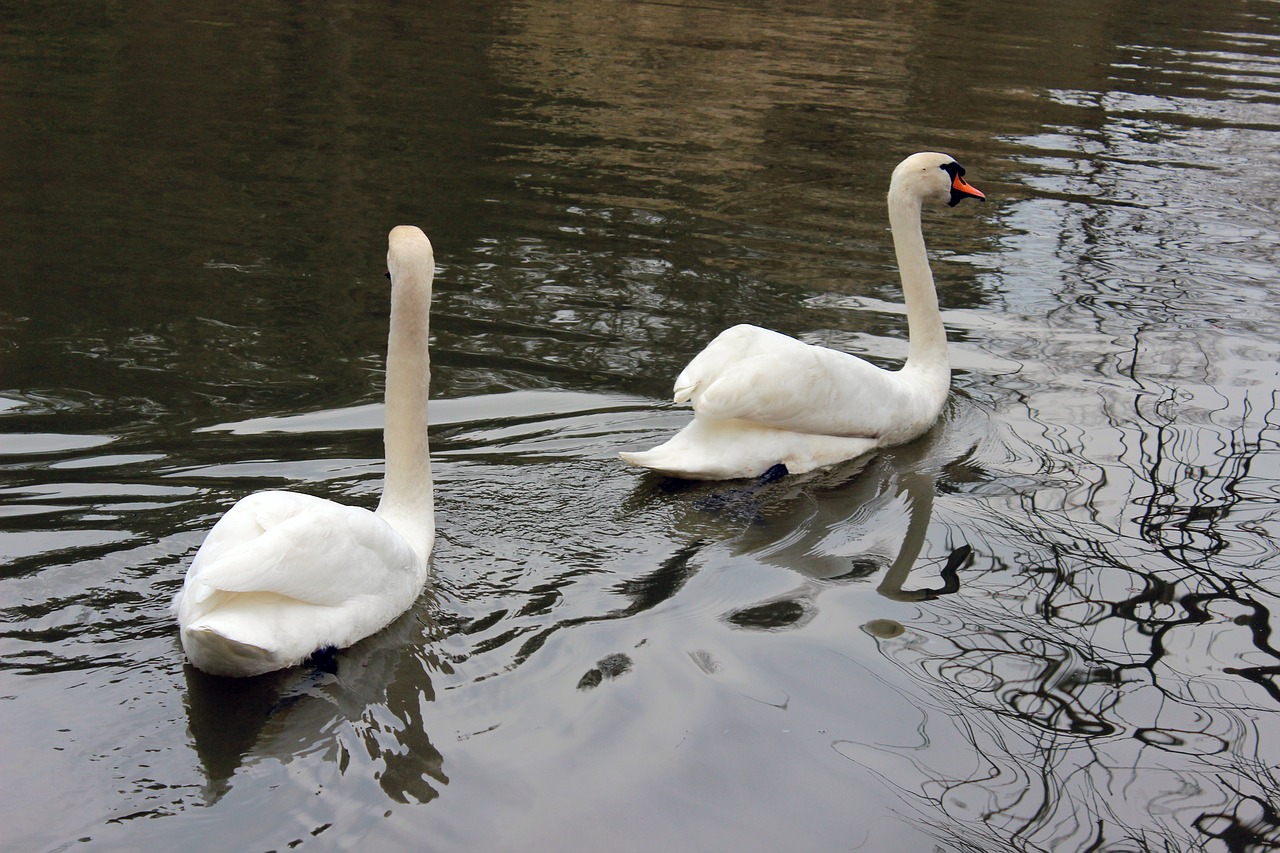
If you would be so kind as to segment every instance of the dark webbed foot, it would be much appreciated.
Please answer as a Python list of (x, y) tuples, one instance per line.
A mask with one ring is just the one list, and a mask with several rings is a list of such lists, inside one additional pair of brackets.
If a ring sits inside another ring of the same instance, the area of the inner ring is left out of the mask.
[(338, 667), (337, 655), (339, 650), (334, 646), (328, 645), (314, 651), (307, 659), (305, 664), (312, 668), (313, 672), (333, 675), (337, 673)]
[(754, 499), (758, 491), (764, 487), (780, 480), (789, 473), (785, 465), (780, 463), (773, 466), (746, 486), (730, 489), (701, 498), (694, 503), (696, 507), (705, 512), (722, 513), (754, 524), (763, 522), (758, 513), (758, 505)]
[(770, 468), (759, 477), (757, 481), (758, 485), (764, 485), (775, 482), (788, 474), (789, 472), (785, 464), (779, 463)]

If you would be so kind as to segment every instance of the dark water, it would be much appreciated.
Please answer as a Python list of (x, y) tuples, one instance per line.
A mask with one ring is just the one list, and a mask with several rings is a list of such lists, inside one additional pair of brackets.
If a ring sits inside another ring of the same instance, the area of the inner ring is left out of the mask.
[[(0, 718), (5, 762), (0, 833), (6, 850), (533, 850), (1247, 851), (1280, 849), (1279, 451), (1280, 9), (1274, 2), (566, 3), (363, 4), (9, 4), (0, 27)], [(432, 427), (439, 529), (433, 590), (388, 630), (339, 655), (335, 673), (300, 669), (244, 682), (210, 679), (184, 666), (167, 605), (206, 529), (241, 494), (279, 485), (371, 507), (381, 487), (380, 388), (386, 331), (385, 232), (401, 221), (423, 226), (437, 249)], [(681, 365), (724, 325), (751, 321), (894, 365), (906, 348), (882, 196), (893, 164), (920, 148), (954, 153), (990, 201), (925, 217), (957, 368), (947, 416), (926, 438), (859, 465), (742, 494), (666, 483), (622, 466), (614, 452), (654, 444), (687, 417), (664, 402)]]

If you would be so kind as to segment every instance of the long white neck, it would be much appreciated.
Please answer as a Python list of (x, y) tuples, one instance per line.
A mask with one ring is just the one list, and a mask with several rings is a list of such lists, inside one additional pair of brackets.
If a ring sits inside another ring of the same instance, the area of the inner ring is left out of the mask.
[(926, 251), (921, 225), (921, 199), (895, 186), (890, 189), (888, 200), (889, 215), (897, 261), (903, 289), (908, 323), (909, 343), (907, 366), (950, 372), (945, 328), (938, 305), (936, 290)]
[(393, 279), (386, 373), (384, 446), (385, 450), (385, 480), (383, 493), (377, 512), (405, 536), (410, 544), (424, 553), (430, 548), (434, 535), (433, 510), (433, 485), (428, 442), (428, 402), (430, 381), (429, 324), (433, 271), (410, 268)]

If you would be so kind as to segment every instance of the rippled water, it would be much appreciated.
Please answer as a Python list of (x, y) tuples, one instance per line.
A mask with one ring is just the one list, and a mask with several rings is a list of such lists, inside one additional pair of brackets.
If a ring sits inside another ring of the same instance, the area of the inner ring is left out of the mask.
[[(629, 850), (1250, 851), (1280, 848), (1280, 657), (1272, 633), (1278, 607), (1280, 312), (1272, 298), (1280, 252), (1280, 10), (1274, 2), (821, 4), (447, 3), (427, 13), (356, 2), (305, 9), (275, 2), (173, 9), (35, 3), (9, 12), (0, 39), (0, 531), (0, 691), (6, 765), (0, 836), (6, 849)], [(400, 221), (422, 225), (437, 247), (432, 424), (439, 532), (432, 589), (392, 627), (339, 655), (334, 673), (303, 668), (250, 680), (215, 680), (185, 667), (167, 605), (206, 529), (241, 494), (278, 485), (371, 507), (381, 486), (381, 377), (386, 333), (385, 232)], [(990, 201), (925, 216), (957, 373), (945, 419), (921, 441), (839, 469), (757, 488), (676, 484), (622, 466), (615, 451), (653, 445), (688, 417), (664, 402), (679, 367), (724, 325), (752, 321), (893, 365), (905, 355), (905, 331), (882, 199), (890, 169), (903, 155), (926, 147), (955, 154)]]

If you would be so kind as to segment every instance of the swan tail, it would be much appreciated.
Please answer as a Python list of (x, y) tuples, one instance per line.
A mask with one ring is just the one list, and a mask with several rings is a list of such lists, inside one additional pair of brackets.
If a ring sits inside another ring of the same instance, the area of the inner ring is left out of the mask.
[(618, 454), (620, 459), (629, 465), (654, 471), (661, 474), (684, 479), (723, 479), (703, 467), (695, 464), (689, 464), (689, 460), (682, 460), (678, 455), (662, 453), (663, 446), (646, 451), (622, 452)]
[(249, 676), (297, 665), (318, 649), (328, 646), (345, 647), (383, 626), (371, 623), (364, 632), (352, 632), (343, 617), (351, 612), (286, 599), (274, 594), (230, 593), (221, 591), (210, 599), (217, 606), (198, 614), (188, 612), (185, 619), (180, 619), (180, 641), (190, 662), (201, 670), (219, 675)]
[(283, 659), (278, 652), (259, 644), (231, 636), (226, 632), (226, 627), (202, 621), (183, 628), (181, 632), (181, 640), (184, 651), (192, 664), (201, 670), (215, 675), (241, 677), (261, 674), (300, 663), (304, 656), (294, 660)]
[(629, 465), (649, 469), (673, 477), (695, 480), (719, 480), (756, 478), (780, 464), (793, 474), (800, 474), (857, 457), (874, 450), (881, 445), (876, 439), (852, 436), (829, 436), (798, 433), (740, 421), (721, 421), (696, 417), (693, 421), (664, 444), (645, 451), (619, 453), (620, 458)]
[[(619, 457), (626, 463), (634, 467), (643, 468), (671, 477), (688, 480), (709, 481), (756, 478), (775, 468), (790, 470), (786, 464), (757, 454), (746, 454), (736, 457), (723, 452), (711, 454), (698, 452), (692, 448), (673, 447), (670, 442), (646, 451), (630, 452), (620, 452)], [(798, 472), (809, 469), (801, 467)], [(724, 448), (731, 453), (733, 448)]]

